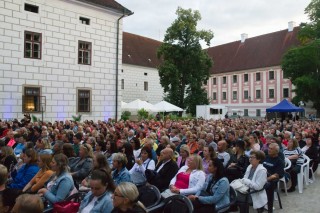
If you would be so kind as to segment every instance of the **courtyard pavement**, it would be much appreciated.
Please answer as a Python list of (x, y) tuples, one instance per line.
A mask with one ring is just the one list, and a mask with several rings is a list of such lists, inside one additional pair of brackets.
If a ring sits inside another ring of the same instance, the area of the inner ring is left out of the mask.
[[(282, 203), (283, 209), (280, 209), (279, 204), (279, 203), (276, 199), (274, 202), (274, 206), (275, 208), (274, 213), (320, 213), (320, 176), (316, 174), (315, 173), (316, 179), (314, 182), (310, 184), (304, 189), (302, 194), (300, 194), (297, 189), (295, 192), (290, 193), (289, 192), (287, 197), (284, 192), (280, 192), (280, 196)], [(257, 211), (254, 211), (250, 206), (250, 213), (253, 213)]]

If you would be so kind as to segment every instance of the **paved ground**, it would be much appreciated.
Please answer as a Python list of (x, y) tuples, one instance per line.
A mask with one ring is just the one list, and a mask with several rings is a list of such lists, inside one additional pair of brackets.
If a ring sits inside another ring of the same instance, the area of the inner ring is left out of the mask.
[[(279, 209), (279, 202), (275, 200), (274, 205), (275, 209), (274, 213), (320, 213), (320, 176), (316, 174), (316, 179), (314, 183), (308, 185), (304, 190), (302, 194), (299, 194), (297, 189), (295, 192), (290, 193), (289, 192), (287, 197), (284, 193), (280, 192), (280, 195), (282, 203), (283, 209)], [(250, 213), (256, 212), (255, 210), (254, 212), (251, 206)]]

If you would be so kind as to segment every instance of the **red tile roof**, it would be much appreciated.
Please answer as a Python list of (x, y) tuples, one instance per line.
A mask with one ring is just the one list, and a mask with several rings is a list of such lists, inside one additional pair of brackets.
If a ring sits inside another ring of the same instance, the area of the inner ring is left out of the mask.
[(127, 15), (131, 14), (132, 12), (117, 2), (113, 0), (79, 0), (77, 1), (87, 2), (87, 3), (95, 5), (101, 7), (105, 7), (113, 9), (117, 11), (117, 12), (124, 13)]
[(207, 49), (208, 53), (212, 58), (214, 62), (213, 66), (210, 71), (211, 74), (224, 73), (228, 72), (260, 68), (274, 66), (279, 66), (283, 55), (290, 47), (299, 45), (297, 38), (299, 27), (295, 27), (292, 32), (288, 32), (288, 30), (283, 30), (251, 38), (247, 38), (243, 44), (241, 41), (237, 41), (213, 47)]
[(157, 57), (157, 50), (161, 44), (162, 42), (141, 36), (125, 32), (123, 32), (123, 40), (122, 63), (125, 64), (130, 64), (139, 66), (157, 68), (160, 63), (160, 61)]

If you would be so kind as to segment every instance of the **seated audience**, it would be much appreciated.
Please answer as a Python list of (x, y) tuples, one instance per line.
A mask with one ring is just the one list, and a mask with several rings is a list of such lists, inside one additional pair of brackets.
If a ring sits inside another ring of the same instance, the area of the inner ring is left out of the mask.
[(12, 178), (9, 182), (7, 186), (9, 188), (14, 188), (22, 190), (30, 181), (37, 173), (39, 170), (39, 168), (37, 164), (37, 154), (35, 150), (33, 149), (27, 149), (24, 154), (23, 157), (23, 161), (25, 164), (17, 171), (12, 172), (11, 174), (11, 178)]
[(230, 203), (229, 190), (230, 189), (228, 180), (224, 174), (224, 168), (222, 162), (216, 158), (212, 158), (209, 163), (209, 174), (204, 185), (203, 184), (202, 190), (197, 191), (196, 195), (189, 195), (188, 198), (193, 202), (195, 213), (206, 213), (211, 212), (216, 213), (215, 209)]
[(132, 183), (126, 182), (121, 182), (116, 188), (113, 195), (113, 203), (114, 209), (110, 212), (113, 213), (146, 213), (146, 211), (144, 205), (139, 201), (138, 200), (139, 192), (136, 186)]
[(77, 187), (78, 187), (82, 180), (88, 176), (91, 171), (93, 167), (93, 152), (92, 147), (88, 144), (84, 144), (80, 145), (79, 153), (79, 157), (70, 164), (70, 171), (73, 178)]
[(97, 169), (92, 172), (90, 181), (90, 185), (91, 191), (87, 193), (85, 197), (82, 201), (79, 209), (79, 213), (95, 212), (96, 213), (101, 212), (99, 213), (110, 212), (113, 208), (113, 203), (111, 197), (111, 196), (115, 189), (115, 186), (110, 173), (106, 171), (103, 169)]
[(126, 156), (122, 153), (116, 153), (113, 157), (113, 166), (112, 177), (115, 183), (115, 185), (119, 185), (122, 182), (132, 182), (130, 174), (126, 167), (127, 161), (127, 160)]
[(132, 168), (129, 172), (131, 176), (132, 182), (138, 185), (145, 183), (146, 179), (145, 177), (145, 173), (146, 169), (153, 170), (155, 169), (155, 163), (153, 159), (152, 158), (152, 151), (150, 146), (146, 145), (141, 149), (141, 157), (138, 159), (136, 159), (136, 162)]
[(229, 181), (230, 182), (231, 182), (236, 179), (241, 178), (243, 177), (246, 170), (249, 164), (249, 158), (245, 155), (244, 151), (244, 147), (245, 145), (244, 141), (239, 140), (235, 142), (235, 148), (234, 146), (235, 152), (235, 154), (232, 154), (228, 165), (226, 169), (226, 175)]
[(38, 191), (38, 194), (44, 196), (46, 200), (53, 204), (57, 202), (62, 201), (70, 195), (70, 194), (74, 189), (74, 183), (71, 175), (68, 171), (68, 158), (63, 154), (58, 154), (53, 157), (51, 164), (51, 168), (55, 173), (50, 179), (47, 183), (46, 188), (43, 188)]
[(40, 154), (38, 157), (38, 166), (40, 169), (38, 172), (23, 189), (23, 192), (36, 193), (39, 189), (44, 187), (45, 182), (47, 182), (54, 172), (50, 169), (50, 164), (52, 160), (52, 156), (49, 154)]
[(180, 168), (180, 169), (174, 177), (170, 182), (169, 189), (168, 189), (163, 193), (164, 197), (167, 197), (174, 194), (178, 194), (187, 195), (194, 194), (202, 188), (205, 182), (205, 174), (203, 170), (201, 157), (195, 154), (188, 158), (187, 165), (186, 165)]
[(178, 170), (178, 166), (177, 166), (176, 162), (173, 161), (173, 150), (170, 148), (166, 148), (161, 151), (159, 160), (160, 160), (155, 169), (154, 172), (147, 170), (146, 173), (147, 180), (150, 184), (154, 185), (162, 192), (167, 189), (171, 180), (176, 174)]
[[(311, 167), (313, 172), (315, 172), (317, 170), (319, 161), (318, 150), (316, 144), (312, 139), (313, 138), (309, 137), (306, 140), (306, 145), (301, 149), (303, 153), (309, 157), (311, 161), (310, 162), (310, 167)], [(312, 176), (311, 172), (309, 173), (310, 177)], [(309, 181), (313, 182), (312, 181), (311, 178)]]
[[(260, 213), (264, 211), (264, 207), (267, 203), (268, 202), (266, 192), (263, 188), (267, 181), (267, 170), (262, 164), (265, 158), (265, 153), (259, 150), (260, 151), (251, 151), (249, 159), (250, 163), (250, 164), (247, 168), (246, 172), (243, 179), (243, 183), (249, 187), (249, 191), (257, 191), (259, 192), (252, 193), (249, 198), (251, 198), (253, 203), (253, 209), (257, 209), (258, 213)], [(243, 213), (245, 208), (244, 208), (247, 203), (242, 203), (244, 202), (247, 195), (246, 195), (239, 192), (237, 194), (237, 200), (241, 202), (240, 207), (240, 213)]]
[(218, 152), (217, 157), (223, 164), (223, 165), (226, 169), (226, 165), (227, 166), (230, 159), (230, 154), (226, 152), (227, 148), (227, 142), (224, 140), (222, 140), (218, 142), (217, 149)]

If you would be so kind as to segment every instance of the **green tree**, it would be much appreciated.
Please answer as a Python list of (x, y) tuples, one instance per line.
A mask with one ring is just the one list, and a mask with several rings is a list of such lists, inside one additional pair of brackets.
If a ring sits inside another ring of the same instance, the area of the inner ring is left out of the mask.
[(206, 51), (202, 49), (200, 42), (203, 41), (209, 46), (213, 35), (212, 31), (197, 30), (197, 23), (202, 19), (199, 11), (186, 10), (179, 7), (176, 12), (178, 17), (167, 30), (162, 44), (158, 50), (158, 57), (162, 59), (163, 61), (159, 67), (160, 82), (166, 94), (165, 100), (182, 108), (195, 115), (196, 105), (208, 104), (208, 101), (206, 92), (202, 87), (206, 82), (210, 75), (209, 70), (213, 63)]
[(287, 51), (282, 60), (282, 68), (284, 72), (284, 76), (291, 79), (296, 88), (294, 91), (296, 95), (293, 100), (294, 103), (298, 103), (300, 101), (313, 101), (313, 106), (319, 113), (320, 109), (320, 100), (318, 95), (320, 92), (320, 86), (319, 82), (320, 78), (319, 68), (320, 62), (320, 0), (312, 0), (310, 4), (306, 7), (305, 12), (308, 16), (311, 22), (309, 23), (301, 23), (298, 38), (302, 44), (298, 47), (295, 47)]

